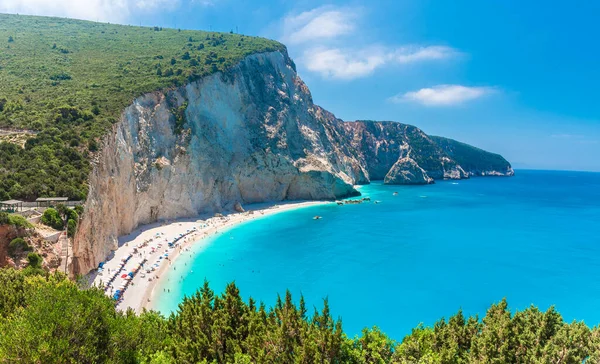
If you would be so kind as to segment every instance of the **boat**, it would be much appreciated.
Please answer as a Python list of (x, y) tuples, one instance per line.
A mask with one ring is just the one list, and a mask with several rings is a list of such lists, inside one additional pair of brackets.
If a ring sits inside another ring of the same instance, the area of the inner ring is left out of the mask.
[(398, 195), (398, 192), (393, 192), (393, 195), (396, 196)]
[(316, 215), (318, 216), (314, 216), (313, 219), (316, 220), (320, 219), (323, 217)]

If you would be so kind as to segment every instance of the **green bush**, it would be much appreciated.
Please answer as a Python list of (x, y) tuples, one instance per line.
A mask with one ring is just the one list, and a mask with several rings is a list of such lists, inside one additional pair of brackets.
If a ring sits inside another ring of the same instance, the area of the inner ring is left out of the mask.
[(14, 258), (19, 256), (22, 252), (29, 251), (33, 250), (23, 238), (15, 238), (9, 243), (8, 250), (9, 255)]
[(43, 259), (39, 254), (35, 253), (29, 253), (27, 257), (28, 261), (29, 267), (36, 268), (41, 268), (42, 266)]
[(4, 225), (9, 224), (9, 214), (5, 212), (0, 212), (0, 225)]
[(62, 230), (64, 225), (59, 213), (56, 209), (52, 208), (47, 208), (44, 212), (41, 219), (42, 224), (49, 226), (57, 230)]
[(33, 225), (24, 217), (20, 215), (15, 214), (11, 214), (10, 216), (9, 214), (9, 224), (10, 224), (18, 228), (33, 228)]
[(33, 225), (28, 221), (23, 216), (15, 214), (9, 214), (5, 212), (0, 212), (0, 225), (12, 225), (18, 228), (33, 228)]
[(73, 209), (77, 214), (78, 216), (82, 216), (84, 211), (84, 209), (82, 205), (78, 205), (73, 208)]
[(69, 219), (67, 223), (67, 231), (68, 237), (74, 237), (74, 236), (76, 232), (77, 224), (76, 220), (70, 219)]

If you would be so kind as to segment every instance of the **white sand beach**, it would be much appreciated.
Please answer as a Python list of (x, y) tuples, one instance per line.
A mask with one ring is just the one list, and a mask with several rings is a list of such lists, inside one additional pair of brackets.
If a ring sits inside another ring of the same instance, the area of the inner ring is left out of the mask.
[(124, 310), (131, 308), (137, 312), (153, 307), (155, 298), (154, 291), (160, 280), (180, 253), (187, 250), (194, 244), (201, 244), (205, 242), (203, 238), (223, 232), (239, 223), (276, 213), (294, 209), (326, 203), (321, 201), (305, 201), (274, 204), (256, 204), (246, 206), (246, 212), (225, 214), (221, 217), (213, 214), (166, 222), (157, 223), (139, 227), (132, 233), (119, 238), (119, 247), (97, 272), (92, 284), (104, 287), (106, 294), (117, 299), (117, 309)]

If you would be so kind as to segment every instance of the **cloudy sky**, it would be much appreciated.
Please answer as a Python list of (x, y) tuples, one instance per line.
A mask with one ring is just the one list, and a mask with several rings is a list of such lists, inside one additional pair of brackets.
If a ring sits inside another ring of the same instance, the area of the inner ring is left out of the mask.
[(246, 34), (263, 36), (283, 41), (297, 64), (300, 75), (310, 87), (315, 101), (345, 120), (368, 119), (399, 121), (416, 125), (431, 134), (447, 136), (502, 154), (518, 168), (567, 169), (600, 171), (600, 112), (598, 107), (600, 76), (600, 49), (596, 46), (600, 35), (597, 18), (600, 14), (600, 2), (583, 1), (574, 6), (565, 3), (540, 1), (421, 0), (321, 1), (305, 0), (0, 0), (0, 12), (70, 17), (115, 23), (224, 31), (235, 30)]

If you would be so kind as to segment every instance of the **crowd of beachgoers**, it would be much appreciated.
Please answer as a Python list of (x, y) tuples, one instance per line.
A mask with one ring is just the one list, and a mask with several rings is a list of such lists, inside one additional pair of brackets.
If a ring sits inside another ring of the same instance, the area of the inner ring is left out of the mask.
[[(196, 235), (200, 230), (208, 228), (208, 224), (199, 220), (194, 226), (189, 226), (189, 222), (175, 224), (175, 230), (173, 226), (163, 225), (163, 229), (153, 228), (164, 231), (153, 232), (148, 238), (148, 231), (140, 233), (144, 236), (143, 240), (138, 236), (131, 241), (123, 244), (115, 253), (113, 258), (105, 262), (100, 263), (94, 283), (104, 289), (105, 293), (114, 299), (117, 307), (122, 306), (129, 294), (139, 295), (141, 292), (130, 292), (136, 284), (144, 286), (145, 282), (149, 283), (157, 279), (162, 266), (169, 265), (176, 252), (181, 249), (181, 245), (187, 242), (191, 237)], [(186, 229), (180, 232), (184, 224)]]
[(200, 216), (198, 220), (185, 219), (177, 221), (158, 223), (141, 227), (130, 234), (119, 238), (119, 247), (107, 261), (100, 263), (93, 280), (93, 284), (102, 288), (106, 294), (114, 299), (116, 307), (121, 310), (131, 308), (138, 312), (145, 308), (156, 307), (151, 302), (160, 296), (154, 297), (154, 290), (159, 280), (167, 271), (177, 257), (183, 252), (191, 252), (191, 245), (196, 244), (207, 236), (223, 232), (227, 229), (245, 221), (278, 212), (323, 203), (311, 201), (287, 203), (276, 205), (261, 204), (251, 211), (230, 214), (226, 215)]
[[(121, 259), (120, 263), (116, 269), (105, 266), (104, 262), (100, 263), (98, 270), (100, 278), (107, 274), (108, 280), (101, 279), (99, 284), (103, 285), (104, 291), (114, 299), (117, 305), (122, 302), (125, 293), (136, 275), (140, 273), (140, 278), (151, 281), (155, 278), (151, 274), (159, 269), (161, 265), (169, 261), (169, 254), (179, 247), (179, 243), (189, 235), (197, 231), (198, 227), (193, 227), (171, 240), (165, 237), (165, 233), (158, 233), (153, 237), (145, 240), (136, 246), (131, 254)], [(148, 263), (149, 259), (155, 259), (154, 263)], [(207, 227), (204, 223), (200, 228)]]

